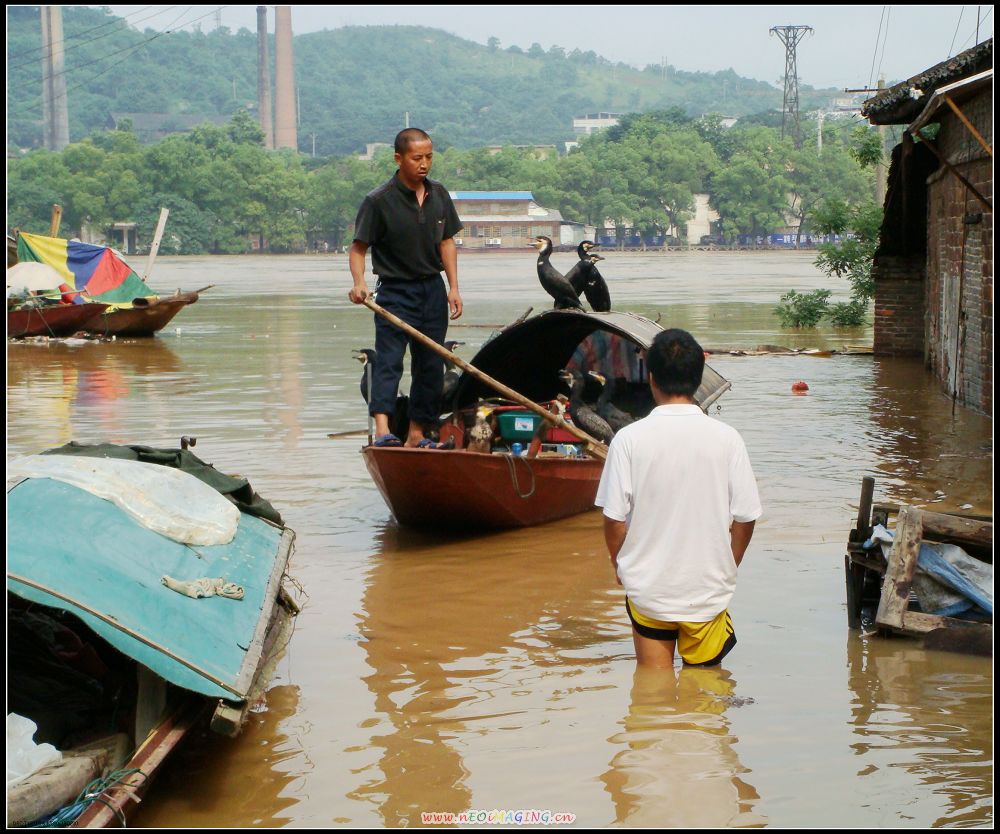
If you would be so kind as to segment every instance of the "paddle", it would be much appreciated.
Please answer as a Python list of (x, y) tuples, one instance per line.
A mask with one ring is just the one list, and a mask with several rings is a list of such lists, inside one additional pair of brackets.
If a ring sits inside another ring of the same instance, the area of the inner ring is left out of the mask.
[(362, 303), (378, 315), (384, 318), (419, 342), (476, 379), (497, 391), (505, 398), (513, 401), (540, 416), (552, 425), (564, 429), (586, 444), (586, 451), (594, 457), (603, 460), (607, 458), (607, 447), (601, 442), (581, 430), (576, 426), (565, 421), (561, 416), (552, 413), (490, 376), (476, 368), (379, 305), (368, 296)]

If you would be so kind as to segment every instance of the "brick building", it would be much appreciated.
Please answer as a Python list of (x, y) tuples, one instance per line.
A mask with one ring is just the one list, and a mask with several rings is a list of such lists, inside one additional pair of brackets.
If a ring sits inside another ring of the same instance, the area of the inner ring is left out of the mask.
[(862, 113), (875, 125), (910, 125), (893, 152), (885, 204), (885, 214), (873, 270), (875, 282), (875, 355), (920, 355), (948, 393), (964, 405), (984, 413), (992, 414), (993, 328), (992, 194), (993, 79), (992, 74), (993, 40), (989, 40), (888, 89), (864, 103)]

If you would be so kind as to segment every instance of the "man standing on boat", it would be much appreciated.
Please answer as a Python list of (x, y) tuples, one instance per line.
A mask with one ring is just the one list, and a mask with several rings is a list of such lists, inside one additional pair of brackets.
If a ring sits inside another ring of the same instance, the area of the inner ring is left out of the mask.
[[(372, 270), (377, 277), (375, 296), (379, 304), (441, 345), (446, 335), (448, 318), (457, 319), (464, 309), (458, 287), (457, 252), (454, 238), (462, 226), (447, 189), (427, 177), (433, 161), (433, 145), (428, 133), (414, 127), (400, 131), (395, 140), (395, 160), (399, 169), (390, 180), (366, 196), (357, 215), (349, 262), (354, 285), (347, 296), (354, 304), (362, 304), (369, 294), (365, 278), (365, 254), (372, 248)], [(375, 446), (402, 445), (402, 441), (390, 432), (389, 421), (394, 410), (406, 347), (409, 342), (411, 358), (410, 421), (405, 446), (430, 445), (424, 431), (436, 424), (440, 416), (440, 403), (443, 380), (443, 359), (381, 317), (375, 315), (376, 355), (368, 407), (375, 420)], [(441, 278), (442, 269), (447, 277), (447, 289)]]
[(688, 332), (674, 328), (657, 334), (646, 356), (655, 408), (647, 417), (621, 429), (612, 440), (595, 503), (603, 508), (605, 539), (618, 580), (626, 592), (626, 609), (632, 625), (637, 662), (641, 665), (672, 669), (676, 647), (686, 665), (707, 666), (717, 665), (737, 642), (728, 606), (735, 590), (737, 572), (762, 511), (756, 483), (743, 439), (735, 429), (704, 414), (693, 398), (700, 384), (705, 362), (702, 348)]

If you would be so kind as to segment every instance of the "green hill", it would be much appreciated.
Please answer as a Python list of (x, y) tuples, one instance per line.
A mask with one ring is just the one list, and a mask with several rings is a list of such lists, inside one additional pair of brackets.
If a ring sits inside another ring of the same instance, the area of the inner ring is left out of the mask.
[[(348, 27), (295, 36), (294, 51), (300, 107), (299, 146), (304, 150), (322, 155), (360, 152), (367, 142), (390, 141), (409, 112), (411, 123), (431, 131), (438, 146), (474, 147), (489, 144), (552, 144), (572, 139), (572, 117), (600, 111), (633, 112), (679, 107), (692, 117), (713, 111), (739, 117), (781, 107), (782, 91), (766, 83), (743, 78), (731, 70), (714, 73), (692, 73), (656, 66), (642, 70), (610, 62), (592, 52), (514, 48), (503, 50), (471, 42), (435, 29), (407, 26)], [(161, 34), (153, 30), (137, 31), (99, 7), (63, 7), (71, 141), (110, 125), (111, 112), (152, 112), (185, 115), (225, 116), (256, 103), (256, 34), (245, 29)], [(24, 148), (41, 145), (41, 51), (38, 7), (8, 7), (8, 142)], [(802, 89), (803, 109), (827, 100), (832, 93)]]

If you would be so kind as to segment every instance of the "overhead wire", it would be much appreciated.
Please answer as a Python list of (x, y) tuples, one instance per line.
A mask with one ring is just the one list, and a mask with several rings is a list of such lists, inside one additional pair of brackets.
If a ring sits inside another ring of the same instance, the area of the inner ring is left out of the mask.
[(885, 28), (883, 36), (881, 55), (879, 59), (878, 76), (881, 78), (886, 45), (888, 37), (890, 17), (891, 15), (891, 5), (886, 8)]
[[(120, 51), (93, 61), (64, 70), (63, 74), (74, 71), (130, 50), (133, 53), (157, 39), (167, 34), (171, 34), (178, 30), (168, 28), (141, 42)], [(131, 53), (83, 82), (66, 90), (65, 96), (90, 84), (97, 79), (119, 66), (130, 58)], [(183, 24), (185, 26), (195, 23), (209, 16), (217, 13), (218, 7)], [(42, 101), (42, 95), (24, 105), (25, 109), (31, 109), (41, 105)], [(190, 5), (185, 11), (167, 26), (172, 27), (195, 7)], [(64, 97), (60, 94), (56, 99)]]
[[(121, 28), (110, 31), (88, 40), (73, 44), (62, 50), (64, 54), (76, 49), (104, 38), (123, 31), (129, 28), (129, 25)], [(48, 58), (53, 52), (45, 52), (45, 46), (37, 48), (43, 50), (41, 55), (35, 57), (28, 61), (9, 67), (9, 71), (19, 69), (25, 66), (30, 66), (39, 60)], [(164, 11), (157, 12), (134, 22), (140, 23), (158, 16), (164, 13)], [(172, 10), (177, 8), (177, 6), (170, 6), (165, 10)], [(55, 43), (64, 43), (68, 38), (63, 41)]]
[[(72, 35), (67, 35), (60, 41), (54, 43), (63, 43), (83, 37), (91, 33), (119, 23), (135, 15), (140, 14), (152, 7), (146, 6), (136, 12), (123, 16), (116, 16), (102, 24)], [(42, 44), (8, 56), (8, 60), (15, 60), (24, 56), (45, 50), (45, 45)]]
[(879, 41), (881, 37), (882, 28), (886, 13), (886, 6), (883, 6), (876, 38), (875, 47), (873, 53), (872, 65), (870, 70), (869, 79), (867, 86), (871, 88), (875, 72), (875, 65), (878, 53), (879, 45)]
[(946, 59), (951, 57), (953, 53), (954, 44), (958, 34), (959, 29), (964, 13), (964, 5), (960, 9), (959, 19), (956, 27)]

